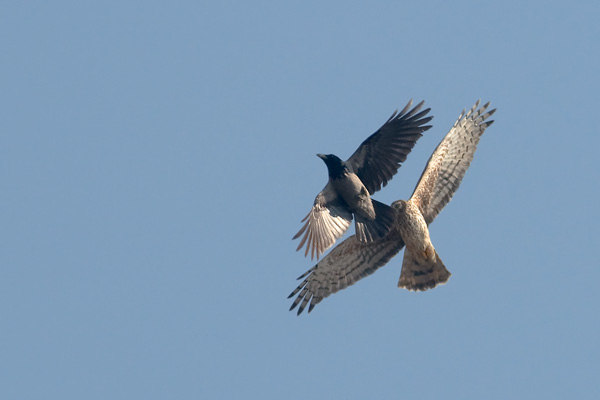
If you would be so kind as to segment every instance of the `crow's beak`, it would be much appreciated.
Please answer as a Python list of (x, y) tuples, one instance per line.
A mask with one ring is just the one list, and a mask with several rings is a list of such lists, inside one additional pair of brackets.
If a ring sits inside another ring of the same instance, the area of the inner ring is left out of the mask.
[(318, 157), (324, 160), (328, 157), (327, 156), (323, 154), (317, 154)]

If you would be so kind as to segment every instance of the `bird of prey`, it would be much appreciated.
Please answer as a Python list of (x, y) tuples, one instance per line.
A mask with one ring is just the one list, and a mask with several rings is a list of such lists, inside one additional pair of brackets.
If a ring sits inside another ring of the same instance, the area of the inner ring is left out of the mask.
[(413, 108), (411, 100), (401, 112), (395, 111), (383, 126), (363, 142), (347, 161), (343, 161), (335, 155), (316, 154), (325, 162), (328, 169), (329, 179), (323, 190), (316, 196), (312, 209), (301, 222), (306, 222), (293, 239), (303, 236), (296, 251), (306, 244), (305, 257), (310, 251), (312, 260), (316, 254), (317, 259), (341, 237), (349, 227), (354, 214), (356, 236), (361, 243), (368, 243), (385, 236), (394, 224), (395, 213), (390, 206), (371, 199), (371, 195), (382, 187), (391, 179), (423, 133), (432, 126), (426, 125), (433, 117), (426, 117), (429, 108), (419, 112), (423, 105), (423, 101)]
[(338, 245), (318, 263), (300, 277), (303, 281), (287, 298), (298, 295), (291, 306), (290, 311), (299, 305), (298, 316), (309, 304), (308, 313), (324, 298), (355, 283), (359, 280), (371, 274), (384, 265), (406, 245), (398, 287), (416, 291), (423, 291), (447, 282), (451, 274), (446, 268), (431, 243), (428, 226), (450, 200), (458, 188), (472, 160), (481, 136), (494, 121), (488, 119), (496, 110), (487, 111), (489, 102), (478, 109), (480, 103), (478, 100), (468, 112), (463, 111), (453, 126), (432, 154), (409, 201), (400, 200), (393, 202), (391, 206), (396, 212), (394, 226), (386, 236), (369, 243), (360, 241), (353, 235)]

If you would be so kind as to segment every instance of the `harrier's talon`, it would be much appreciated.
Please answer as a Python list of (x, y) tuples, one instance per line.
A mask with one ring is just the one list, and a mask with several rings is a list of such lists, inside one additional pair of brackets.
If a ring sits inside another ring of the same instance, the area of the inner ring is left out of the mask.
[(425, 250), (423, 253), (425, 259), (428, 260), (435, 260), (435, 250), (432, 249), (434, 248), (429, 247), (425, 249)]

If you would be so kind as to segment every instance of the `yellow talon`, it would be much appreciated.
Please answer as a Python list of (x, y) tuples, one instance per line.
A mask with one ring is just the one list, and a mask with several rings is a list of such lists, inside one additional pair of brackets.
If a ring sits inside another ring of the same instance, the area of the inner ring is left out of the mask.
[(433, 248), (429, 247), (425, 249), (425, 250), (423, 253), (424, 258), (428, 260), (433, 260), (435, 257), (435, 251)]

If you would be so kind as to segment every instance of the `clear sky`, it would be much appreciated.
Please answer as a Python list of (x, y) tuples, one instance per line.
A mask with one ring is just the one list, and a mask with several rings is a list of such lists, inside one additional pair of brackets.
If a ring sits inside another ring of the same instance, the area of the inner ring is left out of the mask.
[[(600, 399), (599, 222), (600, 173), (598, 147), (600, 2), (565, 2), (494, 1), (381, 2), (197, 1), (147, 2), (34, 1), (5, 3), (0, 14), (0, 183), (0, 399), (304, 399), (308, 398), (507, 399)], [(435, 120), (392, 181), (373, 197), (386, 203), (409, 197), (427, 159), (461, 111), (480, 98), (498, 109), (458, 193), (431, 226), (431, 239), (452, 275), (447, 284), (420, 294), (397, 289), (401, 255), (370, 277), (324, 300), (308, 315), (288, 312), (297, 277), (315, 264), (298, 252), (292, 237), (327, 179), (326, 167), (315, 153), (334, 153), (344, 158), (410, 99), (425, 100)]]

